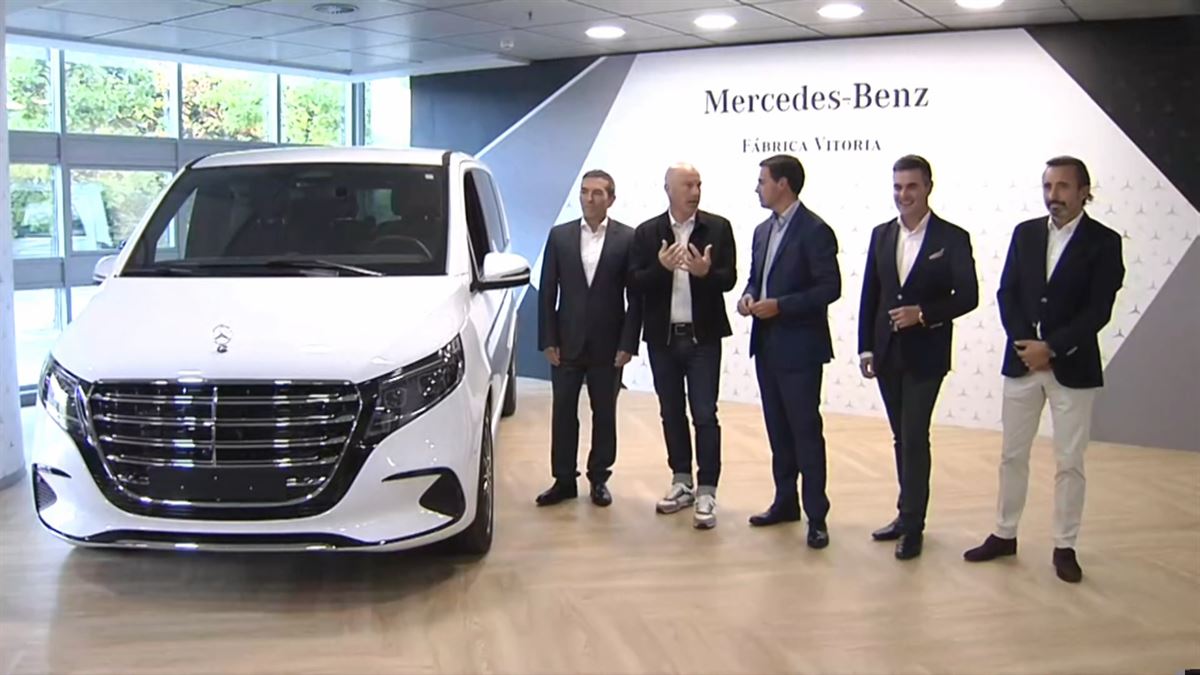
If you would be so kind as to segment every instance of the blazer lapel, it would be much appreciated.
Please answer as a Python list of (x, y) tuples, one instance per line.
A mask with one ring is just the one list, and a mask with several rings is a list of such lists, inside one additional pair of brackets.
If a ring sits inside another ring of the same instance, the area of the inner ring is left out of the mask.
[(597, 263), (596, 271), (593, 282), (593, 286), (596, 278), (599, 278), (602, 270), (606, 269), (606, 262), (612, 258), (613, 239), (616, 235), (616, 228), (613, 227), (613, 221), (610, 219), (608, 223), (604, 241), (601, 249), (601, 253)]
[(903, 291), (922, 269), (926, 257), (943, 248), (941, 244), (942, 238), (941, 224), (936, 215), (931, 212), (922, 243), (907, 277), (901, 287)]
[(1048, 237), (1048, 225), (1045, 221), (1040, 225), (1032, 229), (1033, 251), (1036, 255), (1033, 264), (1036, 276), (1038, 295), (1041, 295), (1048, 283), (1047, 275)]
[(581, 249), (582, 241), (582, 220), (576, 220), (571, 226), (569, 235), (567, 238), (567, 246), (568, 250), (564, 257), (564, 267), (576, 270), (584, 283), (585, 288), (587, 285), (586, 273), (583, 266)]
[[(1071, 264), (1073, 258), (1077, 256), (1088, 243), (1080, 240), (1087, 238), (1089, 217), (1085, 214), (1077, 225), (1075, 231), (1061, 253), (1058, 263), (1047, 282), (1047, 286), (1060, 276), (1059, 271)], [(1043, 230), (1048, 241), (1049, 234), (1048, 229)], [(1045, 254), (1042, 259), (1045, 260)]]
[(897, 218), (887, 225), (878, 245), (880, 248), (876, 252), (879, 268), (879, 276), (885, 283), (894, 281), (896, 288), (900, 287), (899, 274), (896, 262), (896, 253), (900, 227), (899, 219)]

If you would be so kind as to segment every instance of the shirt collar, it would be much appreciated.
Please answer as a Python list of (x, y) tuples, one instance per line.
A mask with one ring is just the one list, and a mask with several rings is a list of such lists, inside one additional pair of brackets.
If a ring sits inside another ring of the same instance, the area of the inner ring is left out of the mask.
[(776, 221), (781, 228), (785, 228), (791, 221), (799, 207), (801, 202), (797, 200), (785, 210), (783, 214), (775, 214)]
[[(597, 234), (601, 233), (605, 233), (609, 223), (609, 218), (607, 217), (601, 221), (596, 231)], [(586, 233), (592, 233), (592, 231), (586, 220), (586, 219), (581, 218), (581, 228)]]
[(903, 236), (916, 236), (923, 235), (931, 218), (932, 212), (930, 209), (921, 220), (915, 229), (910, 231), (903, 224), (901, 217), (897, 217), (896, 221), (900, 228)]
[(692, 213), (694, 214), (687, 220), (681, 223), (676, 221), (673, 214), (669, 214), (672, 228), (679, 229), (685, 229), (689, 227), (694, 227), (696, 218), (696, 213)]
[(1057, 234), (1061, 236), (1068, 236), (1073, 233), (1084, 216), (1084, 212), (1082, 210), (1080, 214), (1061, 228), (1055, 226), (1052, 218), (1048, 218), (1047, 223), (1049, 231), (1052, 235)]

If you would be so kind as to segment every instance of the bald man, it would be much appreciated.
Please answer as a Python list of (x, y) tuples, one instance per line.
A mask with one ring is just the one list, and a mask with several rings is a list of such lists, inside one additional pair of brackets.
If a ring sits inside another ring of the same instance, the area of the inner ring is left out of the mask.
[[(723, 294), (733, 289), (736, 282), (734, 234), (728, 219), (699, 210), (701, 179), (696, 168), (688, 164), (674, 164), (666, 172), (665, 185), (669, 210), (641, 224), (635, 232), (632, 288), (641, 293), (643, 304), (643, 331), (659, 403), (672, 480), (665, 497), (656, 504), (656, 512), (670, 515), (694, 505), (694, 527), (708, 530), (716, 525), (716, 492), (721, 466), (721, 442), (717, 411), (722, 339), (731, 334)], [(695, 431), (695, 460), (698, 470), (694, 483), (692, 440), (687, 413), (689, 406)]]

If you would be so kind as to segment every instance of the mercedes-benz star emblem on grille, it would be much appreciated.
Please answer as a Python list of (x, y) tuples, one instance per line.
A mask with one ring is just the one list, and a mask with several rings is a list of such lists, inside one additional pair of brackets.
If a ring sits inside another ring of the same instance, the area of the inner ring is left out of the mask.
[(233, 333), (231, 328), (226, 325), (223, 324), (215, 326), (212, 333), (217, 353), (226, 353), (229, 348)]

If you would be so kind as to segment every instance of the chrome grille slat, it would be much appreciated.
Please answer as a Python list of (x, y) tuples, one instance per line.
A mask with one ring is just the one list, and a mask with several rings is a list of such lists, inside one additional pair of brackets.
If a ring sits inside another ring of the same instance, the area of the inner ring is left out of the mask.
[(112, 484), (139, 501), (171, 507), (189, 503), (210, 507), (274, 507), (302, 502), (317, 496), (330, 482), (353, 434), (363, 407), (358, 390), (352, 383), (207, 383), (154, 382), (96, 383), (88, 398), (88, 416), (102, 459)]
[[(295, 417), (278, 417), (270, 419), (256, 418), (221, 418), (221, 424), (239, 427), (260, 428), (275, 428), (299, 426), (316, 426), (342, 424), (353, 422), (356, 417), (352, 413), (338, 416), (324, 415), (315, 415)], [(101, 413), (94, 416), (97, 421), (118, 424), (133, 424), (147, 426), (211, 426), (215, 422), (211, 419), (192, 416), (177, 418), (155, 417), (140, 417), (129, 415), (107, 414)]]
[(268, 442), (256, 441), (211, 441), (184, 439), (141, 439), (134, 437), (106, 435), (100, 435), (100, 440), (107, 443), (157, 448), (205, 448), (210, 447), (216, 450), (245, 450), (325, 447), (344, 444), (348, 438), (344, 436), (328, 438), (286, 439), (279, 439)]

